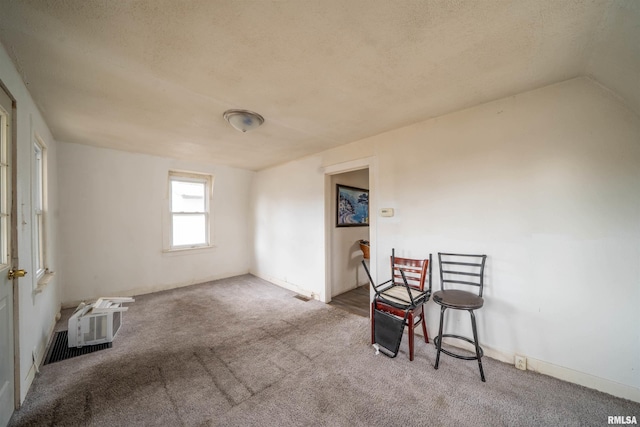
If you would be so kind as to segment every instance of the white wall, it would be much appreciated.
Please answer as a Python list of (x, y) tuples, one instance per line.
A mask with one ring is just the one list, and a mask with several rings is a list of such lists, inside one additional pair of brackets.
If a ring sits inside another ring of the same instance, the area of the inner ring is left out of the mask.
[[(377, 219), (373, 257), (381, 261), (395, 247), (399, 256), (422, 257), (444, 251), (488, 254), (484, 308), (478, 314), (480, 340), (490, 355), (509, 361), (515, 353), (525, 355), (534, 369), (640, 402), (640, 240), (640, 119), (607, 90), (590, 79), (579, 78), (402, 128), (257, 173), (253, 192), (255, 248), (252, 271), (277, 283), (286, 277), (287, 286), (318, 294), (324, 285), (323, 217), (323, 167), (370, 156), (377, 157), (376, 195), (378, 207), (395, 207), (395, 217)], [(438, 308), (430, 301), (426, 314), (431, 336), (437, 331)], [(297, 250), (290, 245), (296, 235), (305, 235), (305, 247), (314, 247), (312, 252)], [(389, 277), (385, 262), (376, 262), (378, 281)], [(467, 317), (452, 318), (461, 332), (469, 333)], [(303, 265), (304, 275), (292, 274)], [(304, 202), (295, 202), (303, 192)]]
[(28, 271), (27, 277), (19, 279), (18, 293), (19, 307), (20, 400), (23, 401), (35, 374), (32, 358), (34, 351), (38, 363), (43, 358), (47, 341), (55, 324), (55, 317), (60, 307), (60, 278), (56, 275), (40, 293), (34, 292), (36, 285), (34, 270), (32, 231), (31, 165), (33, 154), (33, 138), (36, 132), (47, 146), (48, 166), (48, 190), (49, 202), (46, 217), (48, 234), (46, 247), (49, 267), (52, 271), (57, 271), (59, 266), (57, 225), (58, 218), (57, 145), (32, 98), (6, 52), (0, 44), (0, 79), (17, 102), (17, 141), (13, 141), (17, 153), (17, 187), (18, 225), (18, 249), (19, 267)]
[(362, 240), (369, 240), (369, 227), (336, 227), (336, 184), (340, 184), (360, 188), (368, 189), (369, 172), (367, 168), (331, 176), (331, 198), (332, 202), (331, 211), (332, 215), (331, 244), (331, 296), (335, 296), (353, 289), (369, 282), (361, 263), (363, 255), (358, 242)]
[[(248, 220), (250, 183), (254, 172), (227, 167), (199, 164), (68, 143), (59, 143), (60, 218), (64, 285), (62, 301), (66, 305), (74, 305), (77, 301), (105, 296), (135, 295), (247, 273), (249, 269), (249, 245)], [(181, 170), (214, 175), (212, 218), (212, 232), (214, 248), (175, 252), (163, 252), (163, 234), (168, 224), (168, 170)]]
[(325, 275), (324, 266), (325, 247), (324, 236), (324, 177), (321, 173), (319, 157), (309, 157), (296, 162), (288, 163), (280, 167), (261, 171), (254, 176), (252, 187), (251, 210), (252, 214), (250, 227), (254, 242), (251, 261), (251, 273), (304, 295), (316, 297), (324, 292)]

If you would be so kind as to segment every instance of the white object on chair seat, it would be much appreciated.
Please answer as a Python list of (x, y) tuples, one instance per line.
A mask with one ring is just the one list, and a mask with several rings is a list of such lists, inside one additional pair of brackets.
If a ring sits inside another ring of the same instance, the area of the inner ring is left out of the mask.
[(409, 291), (414, 301), (418, 300), (424, 296), (425, 292), (413, 288), (400, 285), (394, 285), (380, 292), (380, 296), (385, 299), (390, 301), (409, 306), (412, 305), (411, 299), (409, 296)]

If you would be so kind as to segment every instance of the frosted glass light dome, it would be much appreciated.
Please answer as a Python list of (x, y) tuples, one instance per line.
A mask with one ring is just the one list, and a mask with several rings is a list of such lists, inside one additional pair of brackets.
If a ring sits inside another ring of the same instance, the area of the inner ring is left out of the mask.
[(252, 111), (233, 109), (224, 112), (223, 116), (230, 124), (234, 128), (242, 132), (246, 132), (257, 128), (264, 123), (264, 118), (260, 115)]

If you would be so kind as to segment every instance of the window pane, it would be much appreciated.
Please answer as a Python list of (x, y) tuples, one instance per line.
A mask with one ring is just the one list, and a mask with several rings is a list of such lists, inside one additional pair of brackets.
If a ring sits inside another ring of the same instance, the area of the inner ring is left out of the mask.
[(206, 238), (206, 214), (198, 214), (186, 215), (174, 214), (172, 226), (173, 233), (172, 246), (203, 245), (207, 243)]
[(35, 221), (36, 229), (37, 247), (35, 252), (36, 254), (36, 259), (37, 273), (45, 269), (44, 260), (44, 233), (43, 214), (39, 212), (36, 216), (36, 223)]
[(33, 225), (34, 241), (34, 258), (36, 269), (36, 274), (39, 275), (44, 271), (46, 262), (45, 257), (44, 243), (45, 239), (44, 214), (44, 193), (45, 189), (44, 174), (44, 164), (45, 150), (36, 137), (33, 144), (34, 150), (34, 166), (32, 180), (32, 189), (34, 197), (33, 201), (34, 219)]
[(35, 164), (34, 177), (35, 181), (34, 183), (36, 187), (35, 192), (36, 197), (35, 204), (35, 209), (42, 209), (43, 205), (43, 167), (42, 150), (38, 144), (34, 144), (35, 152)]
[(0, 264), (4, 265), (9, 263), (9, 250), (8, 246), (9, 240), (9, 219), (8, 198), (9, 188), (7, 158), (8, 145), (7, 136), (7, 116), (0, 110)]
[(205, 212), (205, 183), (201, 182), (194, 182), (171, 180), (171, 187), (172, 191), (171, 196), (171, 208), (172, 212)]
[(34, 232), (36, 236), (36, 240), (35, 242), (36, 246), (33, 251), (35, 259), (34, 259), (37, 270), (39, 271), (41, 267), (41, 247), (40, 230), (41, 232), (40, 226), (41, 224), (39, 219), (36, 215), (36, 220), (34, 224), (35, 228)]

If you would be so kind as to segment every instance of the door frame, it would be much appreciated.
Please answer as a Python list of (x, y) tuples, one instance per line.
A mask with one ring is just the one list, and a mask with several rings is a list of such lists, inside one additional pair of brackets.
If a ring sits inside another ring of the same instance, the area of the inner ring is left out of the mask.
[[(0, 89), (4, 91), (11, 101), (11, 132), (7, 148), (10, 152), (9, 160), (10, 198), (10, 214), (9, 235), (10, 243), (8, 249), (10, 254), (9, 269), (18, 267), (18, 239), (17, 216), (17, 115), (17, 102), (15, 98), (4, 82), (0, 80)], [(19, 335), (19, 291), (17, 278), (14, 278), (11, 284), (13, 296), (12, 304), (13, 340), (13, 381), (14, 403), (14, 411), (20, 407), (20, 358)]]
[[(332, 231), (334, 226), (332, 207), (332, 193), (331, 176), (362, 169), (368, 169), (369, 173), (369, 235), (370, 247), (375, 249), (377, 232), (377, 222), (376, 218), (377, 206), (377, 199), (376, 194), (377, 184), (376, 179), (378, 174), (377, 161), (376, 156), (372, 156), (356, 160), (344, 162), (324, 167), (325, 192), (325, 199), (324, 203), (325, 209), (325, 282), (324, 288), (320, 296), (320, 301), (327, 303), (331, 302), (332, 259), (331, 254), (333, 235)], [(377, 263), (376, 250), (370, 251), (370, 270), (373, 280), (376, 280), (376, 267)]]
[[(17, 102), (10, 92), (5, 87), (5, 92), (9, 95), (12, 100), (12, 123), (11, 148), (11, 219), (10, 224), (11, 232), (11, 243), (10, 245), (12, 268), (19, 268), (18, 233), (17, 184), (18, 179), (17, 166), (18, 162), (17, 155), (18, 150), (17, 127)], [(20, 407), (21, 399), (20, 366), (20, 338), (19, 327), (20, 323), (19, 296), (19, 280), (17, 277), (13, 279), (13, 313), (14, 347), (14, 406), (16, 410)]]

